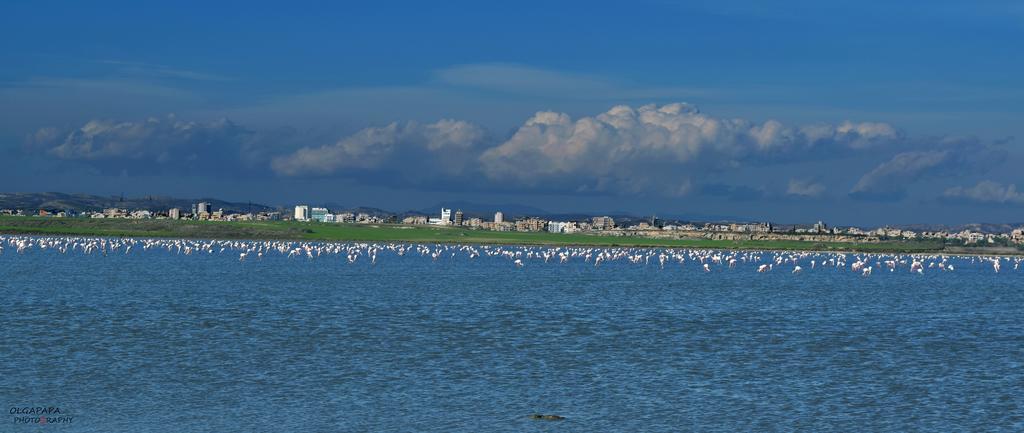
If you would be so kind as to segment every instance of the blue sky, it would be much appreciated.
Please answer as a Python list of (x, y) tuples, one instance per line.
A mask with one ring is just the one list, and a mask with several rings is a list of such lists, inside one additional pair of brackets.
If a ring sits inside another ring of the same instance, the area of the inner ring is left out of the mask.
[(1007, 1), (861, 1), (539, 2), (320, 2), (281, 4), (250, 2), (85, 3), (11, 1), (0, 5), (0, 156), (9, 163), (0, 175), (4, 191), (60, 191), (104, 194), (204, 196), (282, 204), (327, 202), (414, 210), (445, 200), (527, 204), (555, 211), (626, 211), (638, 214), (726, 215), (783, 222), (831, 221), (839, 224), (1024, 222), (1024, 151), (1018, 137), (1024, 136), (1024, 4)]

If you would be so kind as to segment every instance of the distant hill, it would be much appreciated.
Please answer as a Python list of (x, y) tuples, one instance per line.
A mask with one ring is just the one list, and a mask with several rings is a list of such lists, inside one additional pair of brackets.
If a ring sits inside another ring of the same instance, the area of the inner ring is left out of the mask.
[(274, 211), (274, 207), (256, 203), (248, 203), (232, 202), (211, 198), (186, 199), (161, 196), (133, 197), (101, 196), (85, 194), (73, 194), (50, 192), (42, 193), (0, 193), (0, 209), (21, 209), (30, 211), (39, 209), (50, 210), (98, 211), (107, 208), (125, 208), (130, 210), (143, 209), (154, 211), (165, 211), (171, 208), (179, 208), (186, 212), (190, 211), (193, 203), (201, 202), (209, 202), (214, 210), (221, 209), (232, 212), (249, 212)]
[(501, 211), (506, 219), (521, 217), (536, 216), (545, 216), (550, 215), (550, 212), (534, 207), (517, 204), (484, 204), (465, 201), (448, 201), (439, 203), (434, 206), (416, 211), (411, 211), (408, 213), (413, 213), (432, 216), (439, 215), (442, 207), (454, 210), (462, 210), (465, 217), (477, 217), (489, 220), (493, 218), (495, 212)]
[[(611, 216), (617, 221), (628, 224), (650, 219), (649, 215), (637, 215), (624, 211), (586, 212), (552, 212), (532, 206), (517, 204), (484, 204), (466, 201), (445, 201), (428, 208), (415, 211), (409, 211), (404, 214), (436, 216), (440, 213), (440, 207), (450, 208), (454, 211), (461, 209), (466, 217), (477, 217), (489, 220), (493, 218), (495, 212), (501, 211), (507, 220), (525, 217), (541, 217), (553, 220), (573, 221), (588, 220), (596, 216)], [(731, 216), (696, 214), (674, 214), (662, 215), (658, 214), (658, 219), (664, 221), (748, 221), (747, 219)]]
[(1024, 227), (1024, 223), (1017, 223), (1013, 224), (1007, 223), (969, 223), (967, 224), (952, 225), (930, 224), (918, 224), (896, 225), (890, 226), (896, 228), (919, 231), (937, 231), (958, 232), (967, 230), (984, 233), (1007, 233), (1019, 227)]
[(372, 207), (366, 207), (362, 206), (358, 207), (354, 207), (334, 206), (336, 207), (326, 206), (332, 213), (337, 214), (346, 212), (356, 214), (360, 214), (364, 213), (372, 216), (385, 217), (395, 215), (395, 213), (393, 212), (378, 208)]

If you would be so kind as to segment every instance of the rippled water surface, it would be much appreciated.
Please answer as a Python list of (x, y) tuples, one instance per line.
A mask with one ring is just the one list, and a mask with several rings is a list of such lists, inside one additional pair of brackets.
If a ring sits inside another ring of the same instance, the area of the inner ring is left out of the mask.
[[(521, 269), (506, 257), (483, 257), (381, 253), (374, 265), (365, 255), (351, 265), (345, 257), (287, 258), (282, 253), (240, 261), (238, 252), (187, 255), (158, 250), (105, 254), (32, 249), (19, 254), (9, 247), (0, 254), (0, 396), (5, 416), (0, 431), (174, 432), (495, 431), (1024, 431), (1024, 270), (1014, 270), (1008, 260), (998, 275), (989, 264), (956, 257), (954, 273), (928, 268), (923, 273), (875, 271), (872, 276), (820, 266), (792, 275), (792, 264), (759, 274), (750, 262), (704, 272), (698, 262), (659, 264), (617, 260), (599, 265), (575, 257), (564, 264), (525, 257)], [(16, 425), (7, 410), (25, 406), (57, 406), (76, 417), (71, 425)], [(533, 413), (562, 415), (563, 421), (530, 420)]]

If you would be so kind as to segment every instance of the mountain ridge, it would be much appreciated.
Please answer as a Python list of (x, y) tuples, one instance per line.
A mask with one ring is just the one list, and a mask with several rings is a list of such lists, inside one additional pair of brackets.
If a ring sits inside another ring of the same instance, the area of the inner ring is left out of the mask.
[(0, 209), (19, 209), (28, 210), (39, 209), (51, 211), (62, 211), (71, 210), (79, 212), (88, 211), (99, 211), (106, 208), (146, 209), (152, 211), (165, 211), (171, 208), (178, 208), (184, 211), (189, 211), (193, 203), (204, 202), (209, 202), (212, 209), (222, 209), (233, 212), (263, 212), (276, 210), (278, 208), (262, 204), (247, 202), (234, 202), (211, 198), (185, 199), (165, 196), (124, 197), (120, 196), (103, 196), (79, 193), (41, 192), (43, 193), (0, 193)]

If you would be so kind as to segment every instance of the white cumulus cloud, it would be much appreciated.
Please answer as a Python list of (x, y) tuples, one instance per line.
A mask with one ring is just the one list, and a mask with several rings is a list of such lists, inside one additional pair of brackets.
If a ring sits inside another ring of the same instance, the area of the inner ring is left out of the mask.
[(556, 179), (563, 182), (575, 182), (585, 189), (637, 191), (641, 189), (676, 190), (695, 166), (736, 166), (747, 160), (760, 161), (798, 158), (803, 154), (825, 150), (839, 152), (876, 146), (899, 139), (901, 134), (890, 125), (877, 123), (844, 123), (837, 125), (788, 126), (773, 120), (757, 123), (741, 119), (717, 118), (704, 114), (691, 104), (678, 103), (661, 106), (647, 105), (636, 108), (620, 105), (596, 116), (573, 119), (566, 113), (540, 112), (529, 119), (505, 142), (484, 152), (479, 159), (485, 172), (490, 179), (533, 186)]

